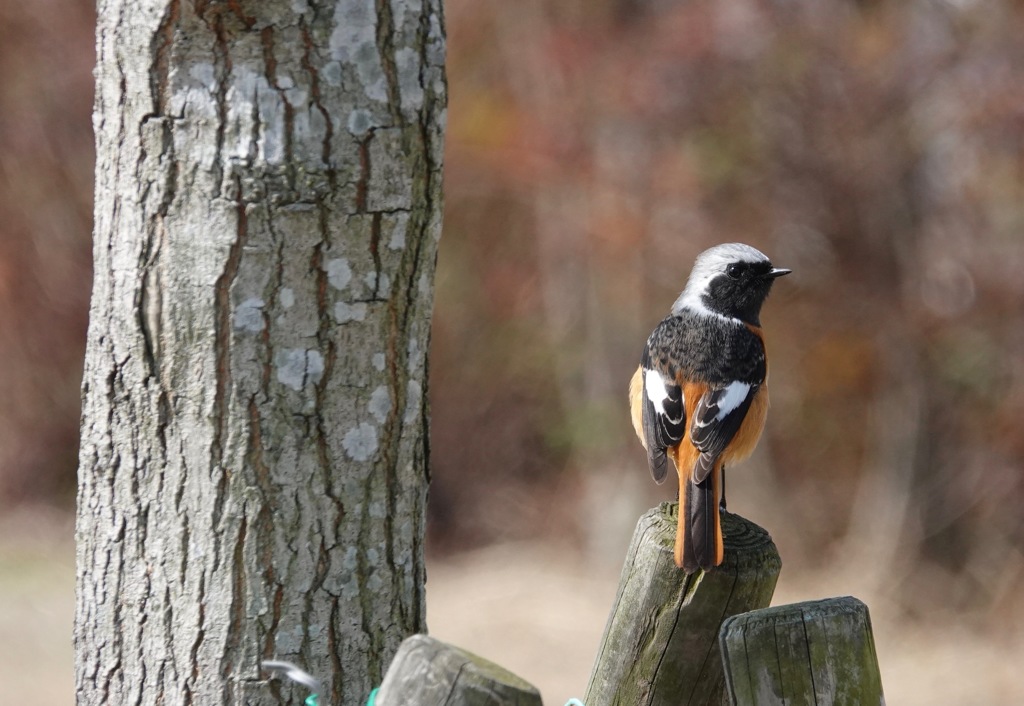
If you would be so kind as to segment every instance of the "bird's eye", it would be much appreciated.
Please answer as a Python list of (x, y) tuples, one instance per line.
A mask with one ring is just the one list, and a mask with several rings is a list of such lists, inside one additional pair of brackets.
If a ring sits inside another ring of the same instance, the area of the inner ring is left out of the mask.
[(732, 279), (739, 279), (743, 272), (745, 268), (742, 264), (738, 263), (734, 263), (729, 265), (726, 269), (726, 274)]

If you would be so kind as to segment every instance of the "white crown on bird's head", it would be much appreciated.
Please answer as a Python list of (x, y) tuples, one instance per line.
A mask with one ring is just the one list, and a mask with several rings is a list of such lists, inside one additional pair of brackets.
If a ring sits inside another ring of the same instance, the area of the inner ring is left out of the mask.
[(726, 268), (731, 264), (741, 262), (752, 264), (763, 262), (770, 262), (769, 258), (757, 249), (742, 243), (725, 243), (713, 247), (704, 251), (698, 256), (684, 289), (673, 305), (672, 312), (677, 314), (684, 309), (700, 312), (708, 311), (701, 298), (708, 292), (709, 283), (716, 277), (726, 272)]

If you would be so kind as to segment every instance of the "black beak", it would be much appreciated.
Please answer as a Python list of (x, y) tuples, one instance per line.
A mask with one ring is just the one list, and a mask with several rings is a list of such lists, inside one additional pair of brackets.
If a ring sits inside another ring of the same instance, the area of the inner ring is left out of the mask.
[(793, 270), (782, 268), (774, 268), (768, 272), (764, 276), (764, 278), (769, 279), (774, 279), (791, 273)]

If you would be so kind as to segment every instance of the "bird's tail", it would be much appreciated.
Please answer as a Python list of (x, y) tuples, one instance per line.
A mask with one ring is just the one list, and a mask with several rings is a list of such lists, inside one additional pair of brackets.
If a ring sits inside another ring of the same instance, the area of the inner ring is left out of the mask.
[(694, 482), (692, 474), (680, 475), (680, 491), (678, 521), (675, 548), (675, 563), (688, 574), (694, 573), (698, 568), (706, 570), (721, 564), (724, 557), (724, 548), (720, 522), (719, 507), (721, 479), (721, 463), (716, 461), (714, 471), (700, 482)]

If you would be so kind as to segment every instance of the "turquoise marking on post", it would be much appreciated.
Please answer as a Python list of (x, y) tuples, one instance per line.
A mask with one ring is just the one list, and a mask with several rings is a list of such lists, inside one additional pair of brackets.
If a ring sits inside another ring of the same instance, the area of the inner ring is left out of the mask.
[(366, 706), (375, 706), (376, 698), (380, 689), (379, 687), (373, 689), (370, 693), (367, 702)]
[(305, 706), (318, 706), (318, 694), (314, 693), (306, 698), (305, 703), (304, 701)]

